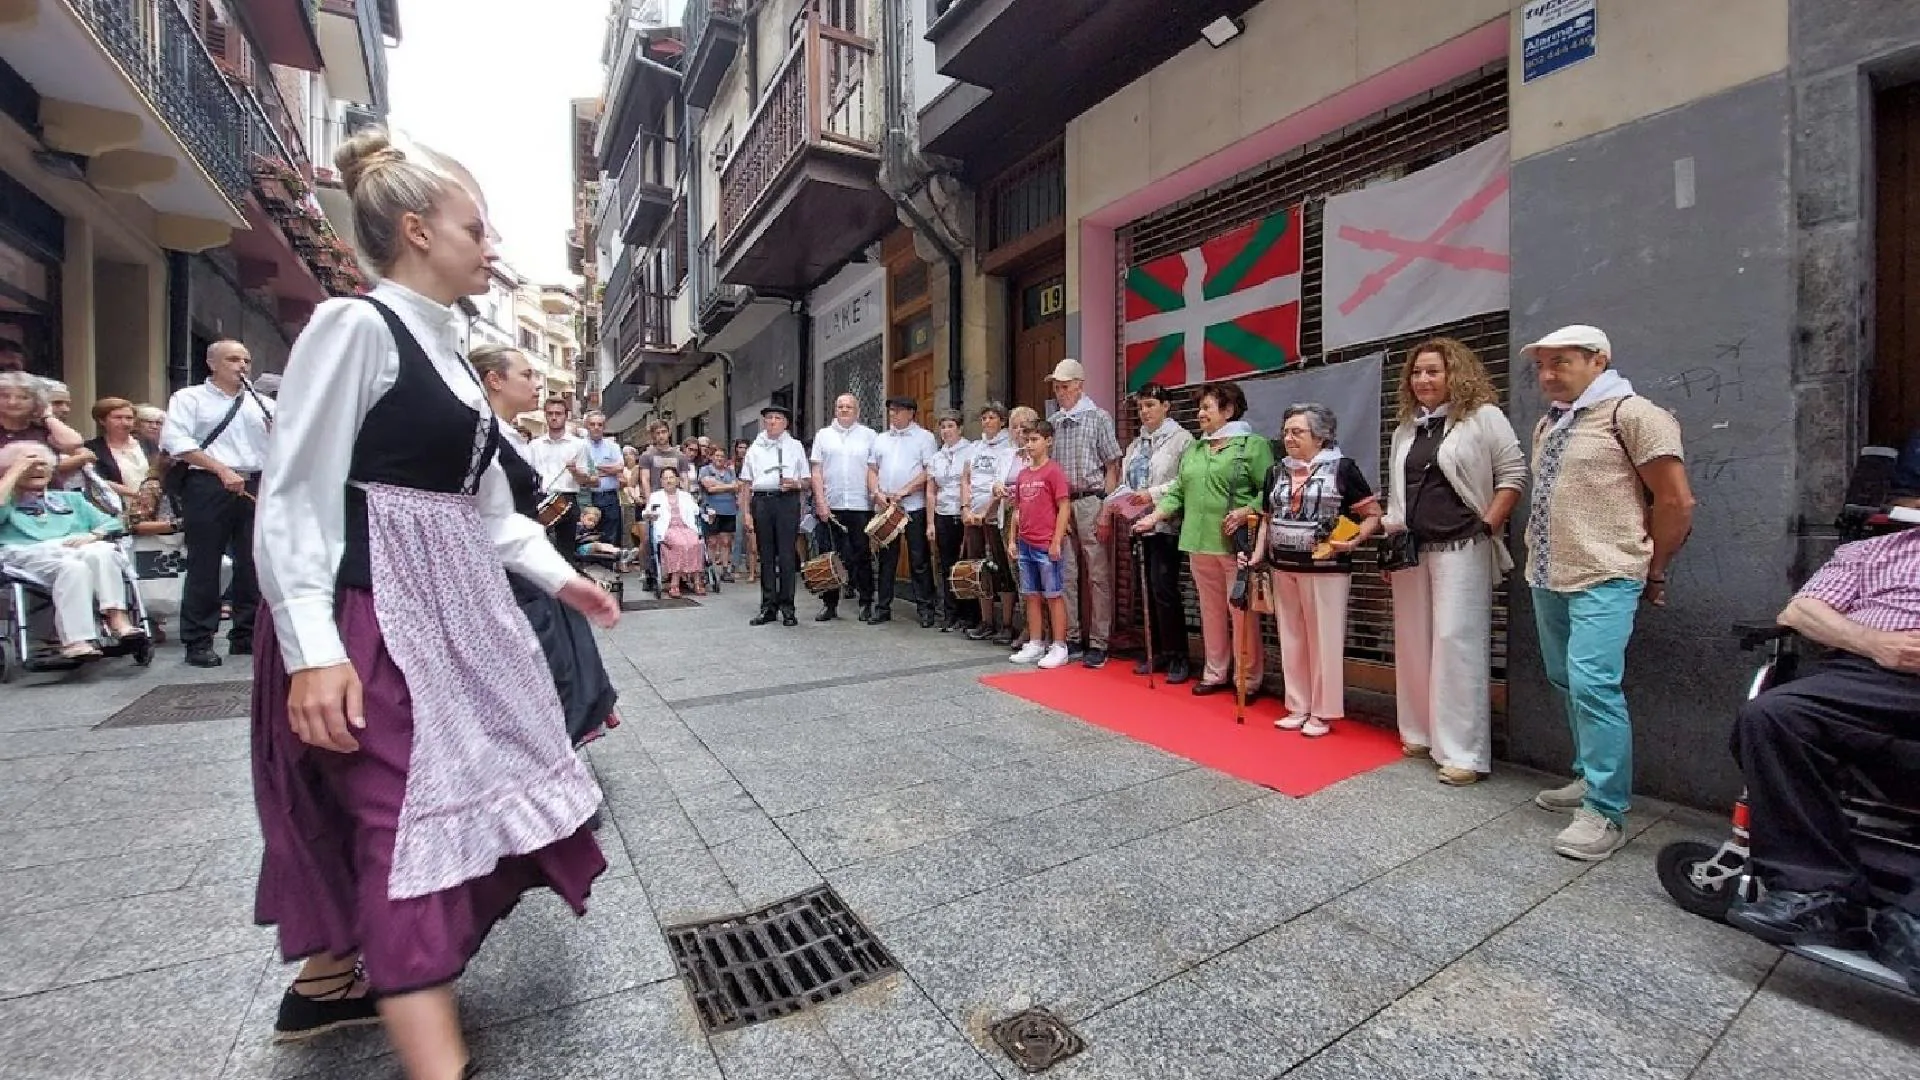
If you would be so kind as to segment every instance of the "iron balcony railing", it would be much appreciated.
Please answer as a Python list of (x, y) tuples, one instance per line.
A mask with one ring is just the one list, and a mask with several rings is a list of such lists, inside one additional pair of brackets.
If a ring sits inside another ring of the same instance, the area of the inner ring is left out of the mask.
[(728, 246), (796, 159), (809, 150), (823, 148), (876, 156), (878, 138), (871, 106), (880, 92), (872, 68), (876, 50), (872, 41), (828, 23), (816, 8), (808, 8), (795, 23), (795, 41), (769, 85), (767, 94), (755, 111), (739, 147), (722, 171), (719, 230), (721, 247)]
[(239, 100), (176, 0), (62, 0), (90, 27), (108, 53), (222, 192), (237, 206), (245, 197), (250, 181), (244, 150), (248, 137)]

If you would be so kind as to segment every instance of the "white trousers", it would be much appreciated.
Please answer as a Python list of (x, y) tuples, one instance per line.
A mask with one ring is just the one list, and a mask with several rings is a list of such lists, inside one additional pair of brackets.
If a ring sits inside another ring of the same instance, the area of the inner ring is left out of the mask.
[(1272, 575), (1273, 606), (1279, 635), (1287, 714), (1332, 720), (1344, 717), (1344, 654), (1351, 575), (1346, 573), (1300, 573), (1275, 570)]
[(1441, 765), (1487, 773), (1491, 768), (1490, 696), (1492, 594), (1495, 574), (1489, 539), (1482, 538), (1458, 550), (1421, 550), (1419, 566), (1390, 575), (1393, 603), (1396, 688), (1399, 733), (1405, 744), (1430, 747), (1433, 759)]
[(0, 549), (0, 559), (9, 567), (18, 569), (51, 584), (57, 631), (62, 644), (94, 641), (98, 636), (98, 611), (127, 609), (125, 578), (117, 549), (110, 543), (98, 540), (79, 547), (67, 547), (63, 542), (55, 541)]

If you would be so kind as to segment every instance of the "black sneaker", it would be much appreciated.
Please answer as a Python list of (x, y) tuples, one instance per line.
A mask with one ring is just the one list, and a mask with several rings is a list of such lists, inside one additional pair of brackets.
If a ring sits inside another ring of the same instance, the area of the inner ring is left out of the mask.
[(1079, 660), (1087, 655), (1087, 650), (1084, 645), (1078, 642), (1073, 642), (1068, 644), (1068, 655), (1069, 661)]
[(1771, 944), (1782, 947), (1799, 946), (1825, 946), (1848, 949), (1862, 949), (1868, 945), (1867, 914), (1862, 905), (1836, 891), (1798, 892), (1775, 888), (1757, 902), (1734, 901), (1726, 917), (1729, 924)]
[(222, 666), (223, 661), (210, 645), (200, 645), (187, 649), (185, 657), (185, 661), (188, 665), (203, 668), (214, 668)]
[(1102, 648), (1093, 648), (1086, 651), (1081, 661), (1084, 667), (1090, 669), (1097, 669), (1103, 667), (1107, 660), (1107, 651)]
[(1876, 912), (1870, 921), (1871, 953), (1874, 959), (1902, 977), (1911, 990), (1920, 993), (1920, 916), (1903, 910), (1888, 908)]
[[(291, 988), (285, 991), (279, 1006), (273, 1040), (281, 1043), (303, 1041), (335, 1030), (380, 1023), (376, 1002), (371, 992), (359, 997), (336, 996), (350, 991), (354, 984), (353, 972), (340, 976), (296, 980), (296, 984), (333, 985), (336, 989), (318, 996), (307, 996)], [(338, 986), (345, 979), (345, 987)]]
[(761, 626), (769, 624), (775, 621), (779, 617), (772, 611), (764, 610), (748, 621), (750, 626)]
[(874, 611), (870, 617), (865, 620), (869, 623), (875, 625), (887, 623), (892, 621), (891, 611), (883, 608)]
[(933, 612), (929, 611), (920, 611), (918, 618), (919, 626), (923, 629), (930, 629), (935, 626), (936, 618)]
[(863, 623), (869, 623), (873, 620), (874, 614), (874, 610), (871, 603), (862, 603), (860, 606), (859, 617), (859, 621)]
[(818, 622), (835, 621), (838, 617), (836, 608), (832, 606), (826, 606), (814, 617), (814, 621)]
[(1165, 682), (1169, 685), (1178, 685), (1187, 682), (1191, 676), (1190, 663), (1185, 656), (1171, 658), (1166, 669), (1167, 674)]
[(780, 617), (781, 623), (784, 627), (794, 627), (798, 625), (797, 617), (794, 611), (790, 610), (783, 610)]
[(965, 635), (969, 641), (987, 641), (993, 638), (997, 633), (997, 629), (989, 624), (983, 624), (966, 631)]

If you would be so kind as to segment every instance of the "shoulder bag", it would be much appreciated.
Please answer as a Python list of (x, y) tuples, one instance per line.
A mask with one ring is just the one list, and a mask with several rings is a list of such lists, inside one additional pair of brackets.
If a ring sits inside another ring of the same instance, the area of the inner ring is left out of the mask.
[[(1384, 536), (1379, 543), (1377, 560), (1379, 569), (1384, 575), (1418, 567), (1420, 563), (1418, 542), (1411, 528), (1409, 520), (1401, 531)], [(1439, 459), (1439, 455), (1447, 440), (1458, 423), (1443, 426), (1442, 435), (1436, 444), (1433, 458), (1423, 469), (1418, 483), (1405, 507), (1405, 513), (1410, 517)], [(1388, 476), (1388, 480), (1391, 484), (1394, 477)]]

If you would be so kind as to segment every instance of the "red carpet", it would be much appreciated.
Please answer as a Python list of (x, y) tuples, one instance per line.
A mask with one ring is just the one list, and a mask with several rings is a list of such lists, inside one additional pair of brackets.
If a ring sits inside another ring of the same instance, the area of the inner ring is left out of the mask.
[(981, 677), (984, 684), (1160, 748), (1194, 762), (1298, 798), (1333, 784), (1401, 758), (1398, 735), (1359, 719), (1337, 723), (1330, 735), (1314, 740), (1272, 726), (1285, 710), (1268, 697), (1248, 706), (1245, 726), (1235, 724), (1232, 693), (1194, 697), (1188, 684), (1149, 690), (1145, 679), (1131, 674), (1132, 662), (1116, 659), (1101, 669), (1089, 670), (1076, 663), (1050, 671), (1025, 670)]

